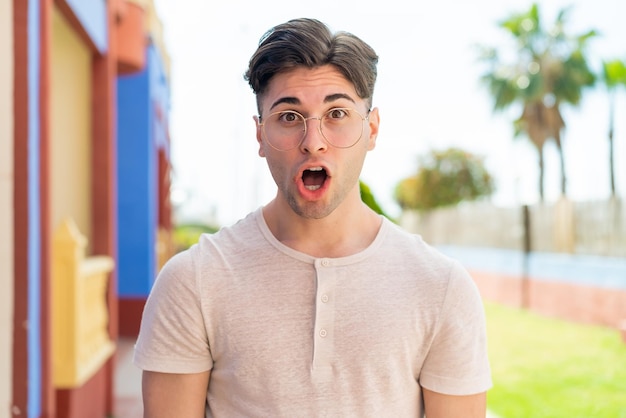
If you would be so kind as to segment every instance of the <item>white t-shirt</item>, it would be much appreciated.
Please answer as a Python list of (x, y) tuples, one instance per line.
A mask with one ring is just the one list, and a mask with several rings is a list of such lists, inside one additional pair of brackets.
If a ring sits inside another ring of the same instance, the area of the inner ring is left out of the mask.
[(423, 417), (422, 387), (445, 394), (466, 395), (485, 391), (492, 386), (487, 355), (484, 309), (475, 284), (460, 264), (444, 256), (423, 242), (419, 235), (409, 234), (385, 218), (376, 239), (362, 252), (343, 258), (316, 258), (287, 247), (272, 235), (259, 209), (237, 223), (214, 234), (202, 236), (198, 244), (172, 258), (159, 275), (145, 307), (134, 359), (136, 365), (145, 370), (172, 373), (193, 373), (211, 370), (206, 417)]

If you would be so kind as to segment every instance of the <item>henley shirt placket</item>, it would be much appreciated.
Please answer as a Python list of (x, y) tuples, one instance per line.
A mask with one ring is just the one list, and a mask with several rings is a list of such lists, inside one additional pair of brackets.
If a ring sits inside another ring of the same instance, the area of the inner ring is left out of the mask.
[(316, 300), (315, 307), (315, 323), (313, 332), (314, 346), (312, 369), (313, 374), (324, 375), (331, 373), (331, 361), (334, 349), (334, 337), (335, 329), (334, 325), (336, 285), (335, 268), (331, 259), (323, 258), (316, 259), (314, 264), (317, 278)]

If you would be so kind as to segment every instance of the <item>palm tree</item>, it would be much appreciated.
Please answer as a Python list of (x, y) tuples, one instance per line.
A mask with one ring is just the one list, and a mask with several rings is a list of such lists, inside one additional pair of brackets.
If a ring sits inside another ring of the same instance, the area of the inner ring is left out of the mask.
[(584, 52), (588, 40), (597, 34), (591, 30), (580, 35), (570, 36), (564, 31), (568, 9), (561, 9), (552, 27), (547, 30), (542, 27), (538, 5), (534, 3), (528, 12), (514, 14), (500, 23), (500, 27), (507, 31), (514, 39), (517, 47), (513, 59), (509, 62), (505, 62), (500, 51), (492, 47), (482, 47), (481, 59), (489, 65), (488, 70), (482, 77), (494, 98), (494, 109), (498, 111), (520, 104), (522, 111), (518, 119), (514, 121), (515, 135), (525, 133), (538, 151), (539, 167), (539, 192), (542, 202), (544, 198), (544, 146), (549, 139), (554, 140), (559, 153), (561, 174), (561, 194), (566, 195), (567, 184), (561, 134), (566, 126), (560, 110), (562, 102), (577, 106), (581, 100), (583, 88), (594, 84), (596, 78), (588, 66)]
[(614, 170), (614, 122), (615, 100), (615, 94), (616, 88), (620, 85), (626, 87), (626, 63), (616, 59), (614, 60), (603, 62), (603, 81), (607, 89), (609, 96), (609, 129), (608, 133), (609, 147), (609, 163), (610, 175), (611, 197), (616, 197), (616, 190)]

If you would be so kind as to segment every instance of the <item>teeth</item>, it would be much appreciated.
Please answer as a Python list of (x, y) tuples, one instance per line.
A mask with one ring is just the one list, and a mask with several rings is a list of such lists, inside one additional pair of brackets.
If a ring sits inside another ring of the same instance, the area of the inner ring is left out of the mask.
[(324, 169), (321, 167), (312, 167), (307, 170), (311, 171), (321, 171)]
[(320, 188), (322, 186), (316, 185), (313, 185), (309, 186), (305, 186), (305, 188), (311, 191), (314, 191)]

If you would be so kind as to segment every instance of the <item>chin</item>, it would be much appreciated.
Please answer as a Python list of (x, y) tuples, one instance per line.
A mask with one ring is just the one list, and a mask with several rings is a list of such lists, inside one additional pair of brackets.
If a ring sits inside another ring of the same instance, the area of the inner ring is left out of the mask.
[(326, 217), (332, 213), (335, 208), (319, 202), (307, 202), (303, 204), (292, 204), (291, 207), (294, 212), (299, 216), (303, 218), (310, 219), (322, 219)]

